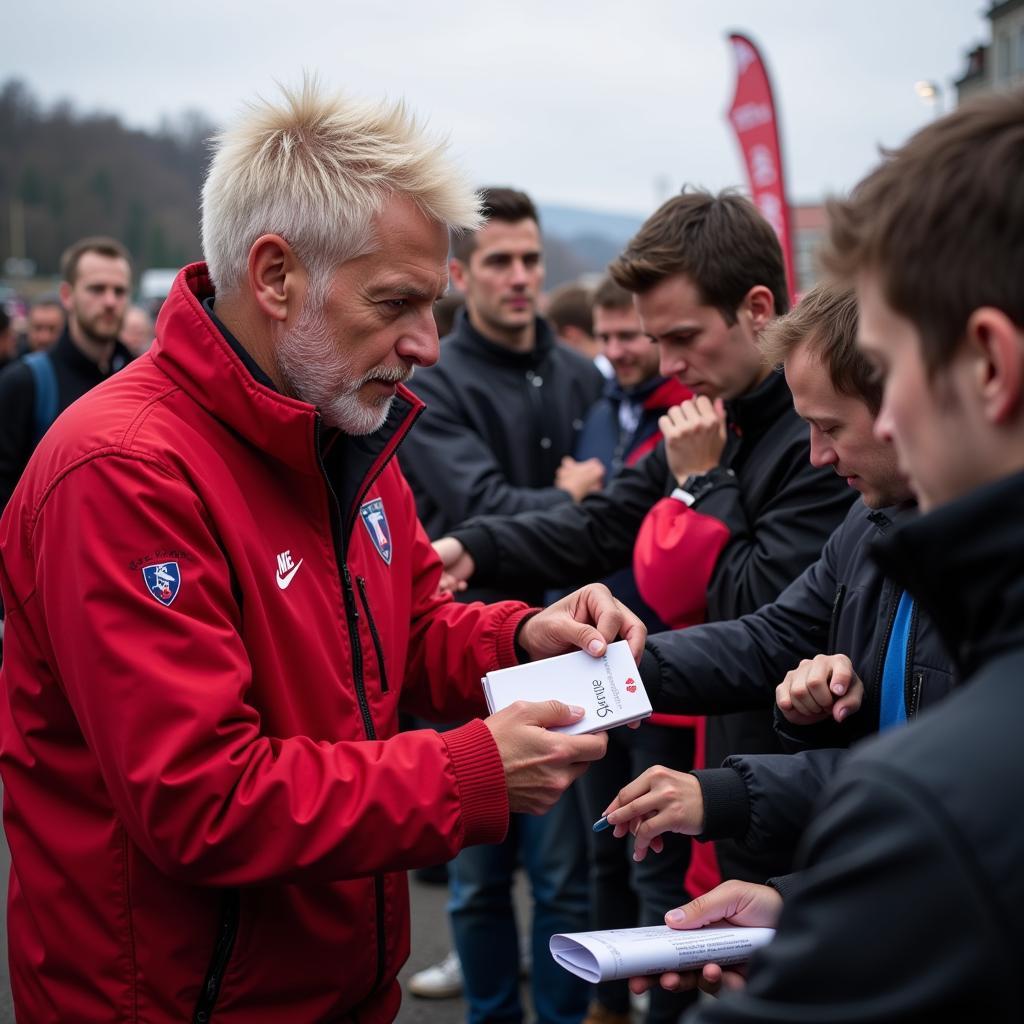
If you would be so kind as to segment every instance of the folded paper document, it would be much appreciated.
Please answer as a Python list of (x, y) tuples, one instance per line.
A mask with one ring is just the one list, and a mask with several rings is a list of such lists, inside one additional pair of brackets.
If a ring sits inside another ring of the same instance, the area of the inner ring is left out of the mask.
[(553, 935), (549, 943), (550, 953), (560, 966), (591, 983), (676, 971), (694, 970), (708, 963), (727, 965), (745, 961), (759, 947), (766, 944), (774, 934), (774, 929), (712, 925), (696, 930), (677, 930), (664, 926), (655, 926)]
[(583, 651), (579, 651), (488, 673), (482, 680), (488, 706), (493, 713), (518, 700), (535, 701), (553, 699), (583, 707), (586, 713), (581, 722), (555, 730), (573, 734), (600, 732), (650, 716), (652, 709), (627, 641), (618, 641), (609, 645), (603, 657), (594, 657)]

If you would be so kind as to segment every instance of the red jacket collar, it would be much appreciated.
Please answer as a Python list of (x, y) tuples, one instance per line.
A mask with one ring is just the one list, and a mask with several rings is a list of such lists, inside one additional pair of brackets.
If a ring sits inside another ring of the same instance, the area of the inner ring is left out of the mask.
[[(205, 263), (194, 263), (179, 272), (161, 309), (156, 328), (156, 340), (151, 350), (153, 360), (174, 382), (204, 408), (259, 449), (303, 472), (320, 473), (320, 464), (316, 434), (317, 411), (315, 407), (265, 386), (255, 379), (202, 307), (203, 300), (215, 294)], [(399, 387), (399, 396), (409, 408), (397, 432), (403, 434), (424, 404), (405, 387)]]
[(650, 410), (675, 406), (693, 397), (693, 393), (673, 376), (664, 380), (647, 398), (644, 403), (644, 408)]

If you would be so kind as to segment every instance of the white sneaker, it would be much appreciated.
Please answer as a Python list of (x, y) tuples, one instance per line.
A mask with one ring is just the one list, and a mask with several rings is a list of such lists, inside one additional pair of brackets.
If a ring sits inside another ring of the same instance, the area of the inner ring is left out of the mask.
[(436, 999), (453, 998), (462, 994), (463, 983), (460, 960), (456, 951), (452, 950), (443, 960), (412, 975), (408, 983), (408, 989), (414, 995), (421, 998)]

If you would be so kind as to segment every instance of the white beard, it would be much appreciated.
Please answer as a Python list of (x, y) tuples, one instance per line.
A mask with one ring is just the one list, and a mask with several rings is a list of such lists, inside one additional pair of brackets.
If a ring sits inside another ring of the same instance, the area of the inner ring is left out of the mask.
[(304, 309), (294, 327), (282, 335), (278, 343), (276, 355), (280, 372), (294, 395), (301, 400), (317, 407), (325, 423), (351, 435), (371, 434), (381, 428), (386, 421), (394, 396), (382, 396), (374, 401), (359, 396), (361, 386), (373, 380), (397, 385), (412, 377), (413, 367), (374, 368), (360, 377), (354, 377), (346, 361), (336, 354), (336, 341), (320, 309), (310, 313)]

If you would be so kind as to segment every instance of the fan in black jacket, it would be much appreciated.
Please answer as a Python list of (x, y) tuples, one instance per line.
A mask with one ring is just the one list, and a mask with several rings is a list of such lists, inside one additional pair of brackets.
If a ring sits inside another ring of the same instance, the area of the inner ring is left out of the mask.
[(878, 544), (879, 567), (927, 611), (952, 655), (963, 684), (954, 695), (910, 724), (859, 745), (823, 795), (801, 845), (799, 874), (782, 907), (772, 889), (731, 881), (687, 909), (678, 923), (694, 928), (724, 917), (745, 925), (778, 924), (776, 938), (750, 961), (747, 988), (701, 1006), (693, 1020), (726, 1024), (789, 1021), (892, 1022), (938, 1020), (1017, 1021), (1024, 1018), (1024, 986), (1019, 961), (1024, 942), (1024, 823), (1024, 747), (1019, 740), (1024, 708), (1024, 558), (1024, 309), (1017, 269), (1024, 264), (1024, 92), (980, 97), (920, 131), (857, 187), (848, 200), (831, 204), (828, 261), (833, 271), (856, 283), (860, 323), (859, 345), (877, 369), (884, 389), (875, 431), (892, 440), (924, 514)]

